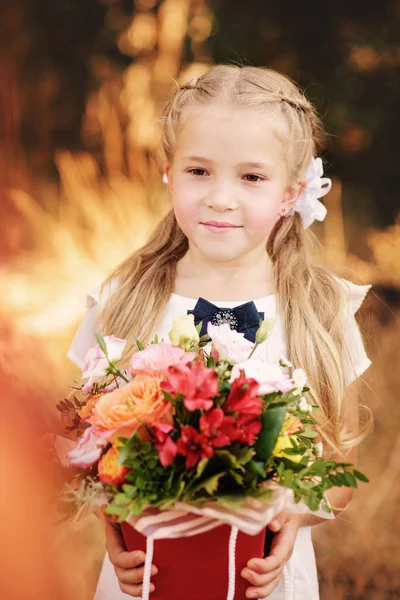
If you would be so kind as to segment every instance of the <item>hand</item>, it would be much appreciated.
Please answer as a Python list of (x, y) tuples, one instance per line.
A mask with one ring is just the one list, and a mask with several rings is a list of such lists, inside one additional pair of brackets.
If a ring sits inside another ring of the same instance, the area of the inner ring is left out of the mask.
[[(126, 551), (122, 534), (119, 525), (113, 523), (105, 517), (106, 548), (117, 577), (121, 591), (134, 597), (141, 597), (142, 593), (142, 585), (144, 569), (145, 553), (142, 551)], [(152, 564), (151, 573), (152, 577), (157, 574), (158, 570), (156, 566)], [(153, 583), (150, 584), (150, 592), (155, 591), (155, 587)]]
[(268, 527), (274, 534), (269, 555), (263, 559), (257, 558), (251, 559), (246, 566), (240, 574), (254, 586), (246, 589), (246, 598), (264, 598), (270, 595), (279, 583), (284, 566), (292, 554), (300, 522), (300, 516), (283, 512), (275, 517)]

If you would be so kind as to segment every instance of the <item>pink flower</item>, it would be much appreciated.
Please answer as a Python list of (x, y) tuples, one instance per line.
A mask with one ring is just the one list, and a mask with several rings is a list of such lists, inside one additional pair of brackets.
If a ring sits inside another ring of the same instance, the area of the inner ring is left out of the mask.
[(200, 419), (200, 430), (208, 439), (210, 444), (214, 447), (222, 447), (230, 444), (232, 439), (229, 433), (234, 431), (234, 425), (235, 421), (234, 417), (226, 416), (221, 408), (216, 408), (211, 411), (202, 415)]
[(68, 462), (70, 467), (75, 467), (88, 468), (100, 458), (103, 449), (108, 443), (108, 441), (102, 437), (98, 436), (95, 432), (93, 427), (86, 429), (86, 430), (74, 449), (67, 453)]
[(254, 345), (254, 344), (245, 338), (243, 334), (231, 329), (228, 323), (225, 323), (219, 326), (213, 325), (209, 321), (207, 328), (207, 334), (211, 337), (215, 351), (218, 353), (220, 360), (227, 359), (235, 363), (241, 362), (247, 359)]
[(199, 460), (213, 455), (213, 449), (209, 444), (208, 438), (203, 434), (198, 433), (194, 427), (187, 426), (182, 428), (181, 433), (181, 438), (178, 440), (177, 445), (178, 453), (187, 457), (185, 462), (186, 468), (190, 468), (196, 465)]
[(184, 396), (184, 404), (188, 411), (192, 411), (200, 409), (209, 410), (213, 405), (212, 397), (215, 397), (218, 393), (218, 375), (214, 370), (206, 367), (199, 361), (195, 361), (191, 367), (184, 365), (171, 366), (168, 371), (167, 380), (161, 383), (162, 389), (176, 397), (176, 393)]
[(90, 347), (85, 356), (85, 363), (82, 372), (82, 379), (90, 378), (88, 380), (82, 388), (84, 392), (89, 392), (93, 386), (94, 383), (99, 381), (105, 377), (109, 362), (117, 362), (121, 357), (127, 340), (120, 339), (112, 335), (103, 338), (107, 348), (108, 360), (98, 343)]
[(158, 451), (160, 463), (165, 467), (170, 466), (175, 458), (178, 452), (176, 444), (168, 434), (174, 429), (171, 425), (165, 424), (156, 424), (151, 427), (151, 433), (154, 439), (155, 446)]
[(288, 375), (284, 374), (279, 364), (271, 364), (267, 363), (260, 358), (256, 357), (241, 362), (234, 365), (232, 369), (230, 381), (232, 382), (240, 376), (243, 370), (246, 377), (255, 379), (260, 385), (258, 393), (261, 395), (269, 394), (278, 391), (286, 390), (287, 391), (291, 390), (295, 385)]
[(262, 399), (259, 395), (259, 385), (256, 380), (244, 377), (242, 372), (241, 376), (233, 381), (232, 387), (224, 406), (224, 411), (231, 413), (236, 413), (250, 415), (254, 418), (259, 416), (262, 410)]
[(185, 351), (168, 343), (161, 342), (157, 344), (152, 344), (144, 350), (137, 352), (132, 356), (129, 367), (131, 374), (134, 375), (141, 373), (153, 375), (158, 375), (161, 377), (165, 377), (168, 371), (169, 367), (177, 365), (185, 365), (196, 358), (196, 353)]

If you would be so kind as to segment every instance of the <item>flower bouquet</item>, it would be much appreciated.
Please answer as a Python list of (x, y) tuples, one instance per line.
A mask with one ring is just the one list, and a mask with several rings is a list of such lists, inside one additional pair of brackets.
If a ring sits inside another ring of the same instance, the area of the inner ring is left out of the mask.
[(218, 326), (209, 323), (206, 336), (200, 337), (201, 324), (195, 327), (192, 314), (175, 320), (167, 343), (156, 338), (146, 348), (137, 340), (138, 351), (131, 356), (128, 369), (118, 367), (126, 342), (115, 337), (96, 334), (97, 344), (88, 350), (80, 388), (86, 395), (84, 400), (73, 399), (58, 404), (59, 411), (73, 417), (69, 431), (74, 430), (78, 437), (77, 445), (67, 456), (73, 477), (67, 492), (81, 508), (105, 506), (105, 512), (120, 523), (128, 549), (142, 549), (146, 551), (142, 599), (148, 600), (152, 559), (159, 568), (154, 599), (206, 600), (243, 598), (248, 584), (239, 573), (251, 557), (263, 557), (265, 528), (281, 510), (297, 512), (313, 511), (322, 516), (332, 514), (324, 492), (332, 486), (357, 486), (357, 479), (366, 481), (365, 476), (348, 463), (338, 463), (322, 459), (322, 445), (317, 441), (316, 421), (310, 415), (314, 408), (307, 395), (306, 374), (282, 357), (279, 364), (271, 365), (253, 355), (258, 345), (266, 340), (273, 322), (269, 319), (260, 322), (255, 343), (250, 342), (226, 323)]

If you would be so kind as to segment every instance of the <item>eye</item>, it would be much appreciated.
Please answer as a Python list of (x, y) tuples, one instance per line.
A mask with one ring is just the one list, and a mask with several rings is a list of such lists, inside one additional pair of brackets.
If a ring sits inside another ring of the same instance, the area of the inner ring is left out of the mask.
[(258, 183), (259, 181), (263, 181), (266, 179), (256, 174), (249, 174), (244, 176), (246, 178), (253, 178), (251, 179), (247, 179), (247, 181)]
[(203, 175), (207, 173), (204, 169), (200, 168), (191, 168), (193, 169), (189, 169), (188, 172), (198, 177), (202, 177)]

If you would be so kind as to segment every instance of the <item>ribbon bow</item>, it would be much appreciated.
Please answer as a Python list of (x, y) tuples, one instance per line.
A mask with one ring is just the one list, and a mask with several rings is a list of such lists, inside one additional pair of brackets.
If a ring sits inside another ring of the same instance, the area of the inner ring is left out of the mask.
[(214, 325), (220, 325), (224, 323), (228, 323), (231, 329), (234, 329), (240, 333), (244, 333), (244, 337), (250, 341), (255, 342), (256, 334), (260, 324), (260, 320), (264, 320), (264, 313), (258, 311), (254, 302), (250, 301), (234, 308), (221, 308), (200, 297), (197, 302), (193, 310), (188, 310), (187, 313), (194, 315), (195, 326), (202, 321), (202, 328), (200, 334), (202, 336), (206, 334), (208, 322), (210, 322)]

